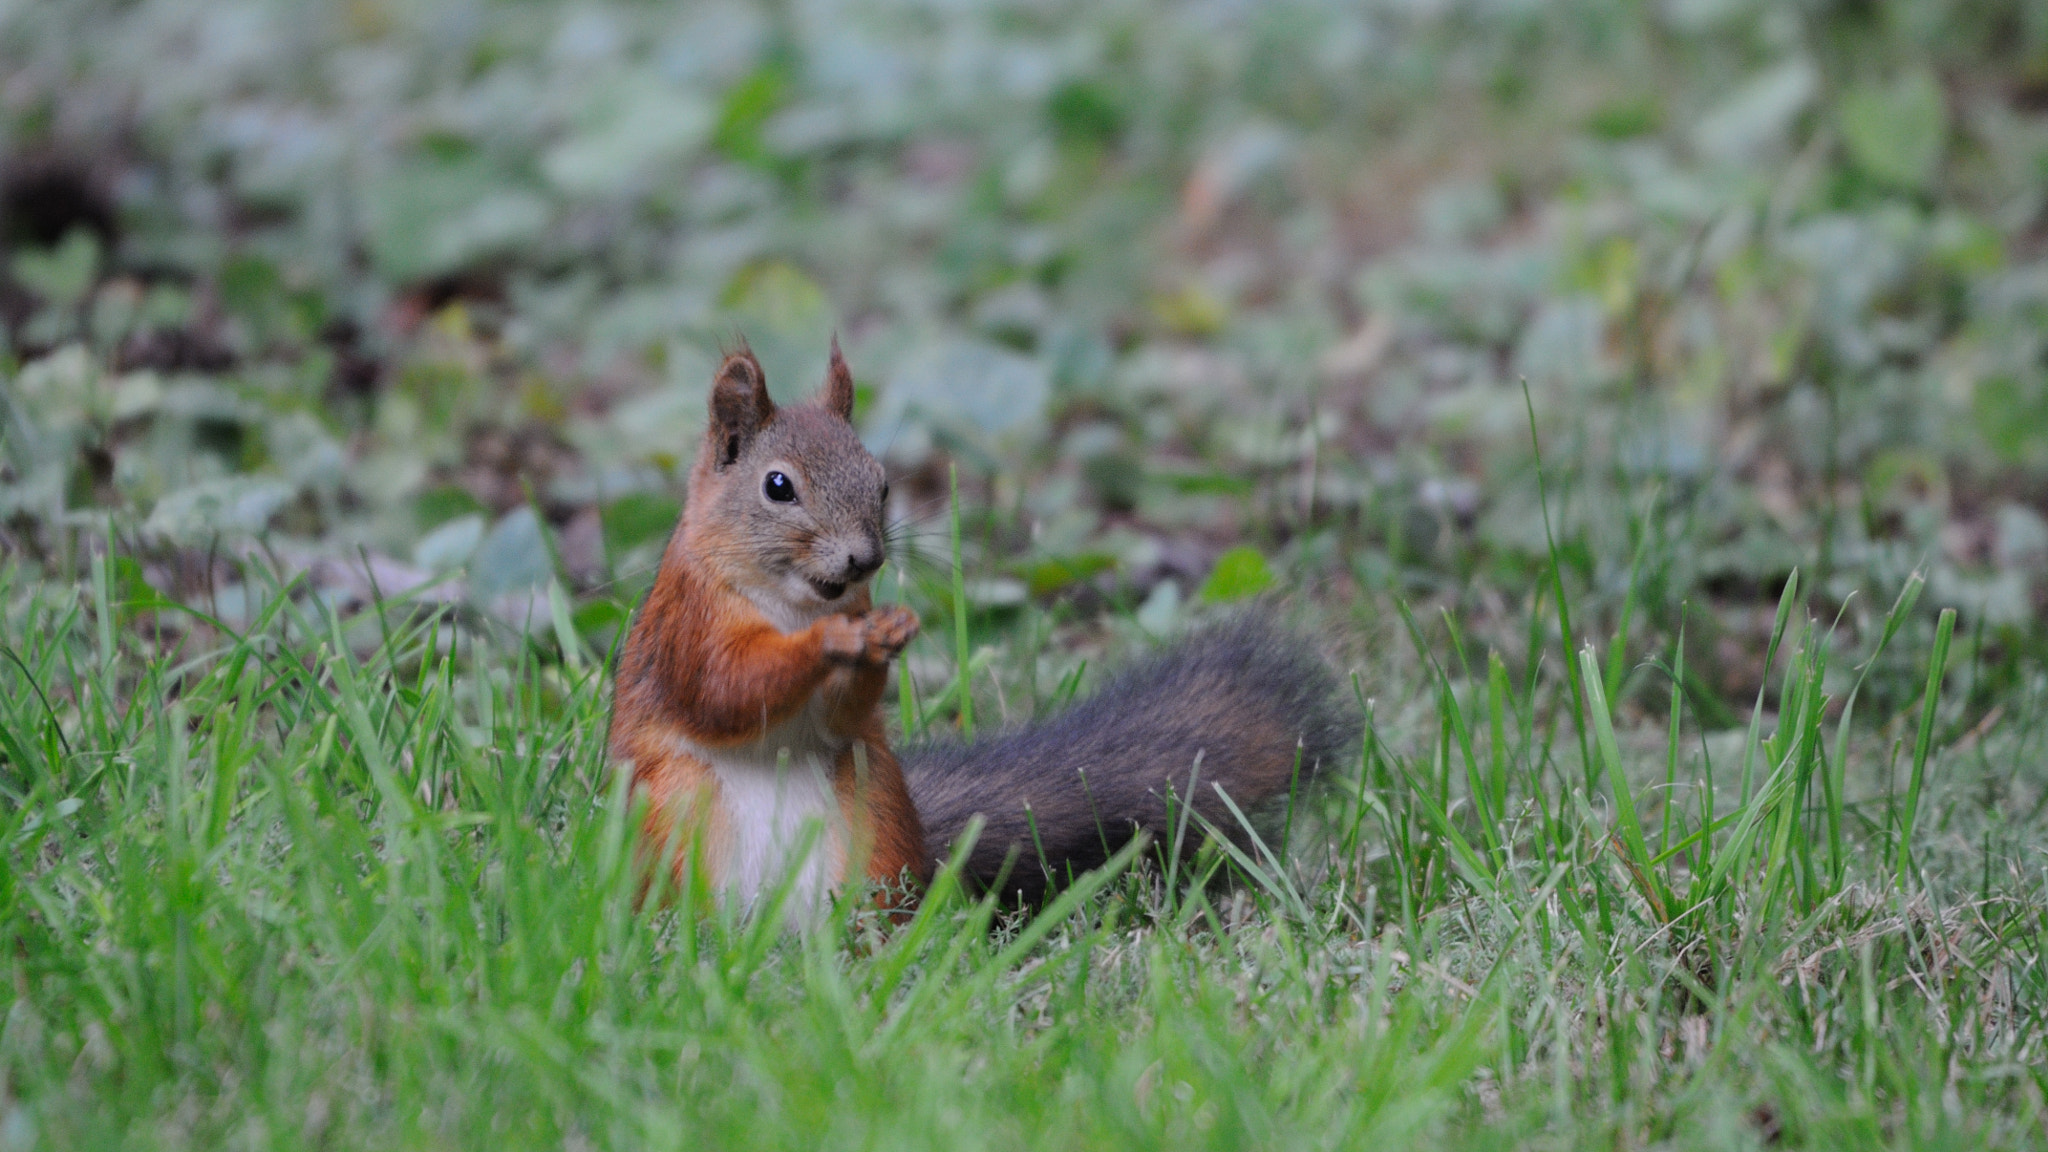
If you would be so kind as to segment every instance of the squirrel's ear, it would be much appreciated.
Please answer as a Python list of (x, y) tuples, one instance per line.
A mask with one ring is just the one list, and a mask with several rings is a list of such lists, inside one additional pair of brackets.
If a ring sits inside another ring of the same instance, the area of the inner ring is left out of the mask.
[(762, 369), (749, 348), (742, 342), (740, 348), (726, 356), (715, 377), (710, 402), (710, 423), (711, 449), (716, 452), (716, 467), (722, 469), (734, 463), (747, 443), (774, 415), (775, 407), (768, 393)]
[(841, 353), (835, 332), (832, 338), (827, 374), (820, 400), (826, 408), (850, 423), (853, 415), (855, 400), (854, 379)]

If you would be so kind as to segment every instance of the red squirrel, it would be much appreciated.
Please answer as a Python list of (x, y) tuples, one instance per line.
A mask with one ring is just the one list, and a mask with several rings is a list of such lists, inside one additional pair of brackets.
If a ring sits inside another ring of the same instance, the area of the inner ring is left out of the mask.
[[(919, 619), (902, 605), (874, 606), (867, 583), (884, 562), (886, 474), (853, 429), (854, 383), (834, 338), (824, 388), (812, 402), (777, 407), (756, 359), (744, 346), (724, 358), (712, 386), (709, 423), (689, 480), (685, 507), (618, 661), (609, 754), (647, 801), (644, 844), (672, 846), (674, 876), (751, 903), (796, 868), (794, 906), (816, 907), (851, 880), (921, 889), (977, 814), (985, 827), (966, 860), (966, 882), (1027, 903), (1102, 861), (1141, 829), (1170, 844), (1187, 805), (1228, 836), (1245, 837), (1219, 788), (1245, 813), (1272, 807), (1342, 755), (1360, 726), (1341, 704), (1335, 680), (1306, 644), (1255, 613), (1187, 638), (1110, 681), (1101, 691), (1045, 721), (969, 744), (929, 743), (900, 760), (890, 747), (879, 709), (890, 663), (918, 633)], [(1203, 838), (1197, 823), (1184, 844)]]

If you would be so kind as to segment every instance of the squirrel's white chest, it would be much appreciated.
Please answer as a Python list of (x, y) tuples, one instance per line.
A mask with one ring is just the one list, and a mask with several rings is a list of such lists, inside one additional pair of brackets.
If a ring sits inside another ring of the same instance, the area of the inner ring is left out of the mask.
[(764, 897), (788, 879), (794, 879), (787, 909), (792, 920), (804, 919), (825, 905), (844, 871), (847, 842), (845, 820), (831, 776), (842, 743), (824, 730), (821, 702), (815, 701), (753, 744), (712, 748), (691, 744), (686, 750), (710, 768), (716, 783), (721, 828), (716, 871), (726, 891), (748, 905)]

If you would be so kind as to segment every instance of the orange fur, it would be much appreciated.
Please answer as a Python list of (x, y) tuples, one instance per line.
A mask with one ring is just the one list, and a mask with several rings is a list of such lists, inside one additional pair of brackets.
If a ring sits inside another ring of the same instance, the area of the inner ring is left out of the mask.
[[(784, 415), (768, 402), (758, 366), (744, 350), (726, 359), (714, 390), (712, 423), (692, 475), (689, 500), (620, 658), (610, 743), (613, 761), (630, 765), (635, 787), (650, 800), (644, 831), (647, 845), (676, 845), (670, 866), (678, 882), (705, 881), (715, 890), (737, 879), (723, 873), (743, 847), (743, 826), (763, 815), (743, 810), (713, 762), (728, 755), (774, 764), (779, 739), (830, 754), (829, 784), (845, 827), (832, 886), (843, 886), (850, 866), (875, 882), (928, 881), (922, 831), (897, 761), (888, 746), (877, 707), (886, 687), (888, 661), (916, 632), (915, 618), (902, 608), (873, 609), (865, 584), (847, 580), (832, 597), (788, 609), (813, 615), (808, 624), (786, 631), (755, 598), (782, 595), (764, 586), (762, 555), (773, 549), (801, 550), (810, 538), (741, 524), (729, 509), (749, 509), (748, 499), (762, 467), (739, 458), (756, 439), (775, 447), (767, 433), (784, 419), (782, 457), (810, 449), (803, 422), (829, 415), (843, 424), (851, 383), (838, 359), (821, 409)], [(803, 552), (804, 564), (839, 563), (839, 553), (825, 549), (823, 561)], [(825, 445), (843, 453), (858, 440), (834, 435)], [(701, 861), (703, 876), (688, 876), (692, 859)]]

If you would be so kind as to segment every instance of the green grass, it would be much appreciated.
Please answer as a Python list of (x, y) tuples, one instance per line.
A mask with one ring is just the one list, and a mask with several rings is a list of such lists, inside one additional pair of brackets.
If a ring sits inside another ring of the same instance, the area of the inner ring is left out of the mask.
[[(1561, 646), (1518, 683), (1496, 653), (1471, 665), (1449, 617), (1434, 631), (1408, 617), (1424, 663), (1361, 668), (1373, 722), (1363, 753), (1278, 846), (1173, 876), (1123, 858), (1032, 918), (967, 901), (943, 876), (913, 922), (893, 928), (849, 911), (834, 929), (800, 937), (685, 894), (639, 909), (630, 813), (604, 769), (605, 669), (405, 603), (343, 619), (274, 585), (243, 632), (121, 602), (105, 556), (77, 586), (7, 568), (1, 702), (0, 988), (0, 1143), (7, 1147), (1122, 1147), (1679, 1146), (2025, 1146), (2040, 1140), (2043, 888), (2025, 854), (1990, 857), (1994, 813), (1972, 794), (1964, 753), (1940, 746), (1947, 615), (1925, 658), (1925, 698), (1883, 724), (1830, 730), (1830, 634), (1788, 585), (1771, 644), (1790, 656), (1735, 749), (1710, 768), (1681, 693), (1673, 693), (1667, 724), (1616, 728), (1597, 648), (1577, 652), (1585, 705), (1574, 709)], [(982, 676), (1014, 679), (1036, 621), (985, 638), (1006, 651)], [(1582, 774), (1565, 731), (1583, 723), (1595, 758)], [(970, 651), (940, 624), (919, 649)], [(1896, 635), (1914, 606), (1909, 588), (1881, 633)], [(1888, 787), (1910, 727), (1904, 796)], [(2031, 702), (2008, 725), (2036, 732)], [(1683, 678), (1682, 647), (1657, 672)], [(2038, 837), (2038, 816), (2000, 829)]]

